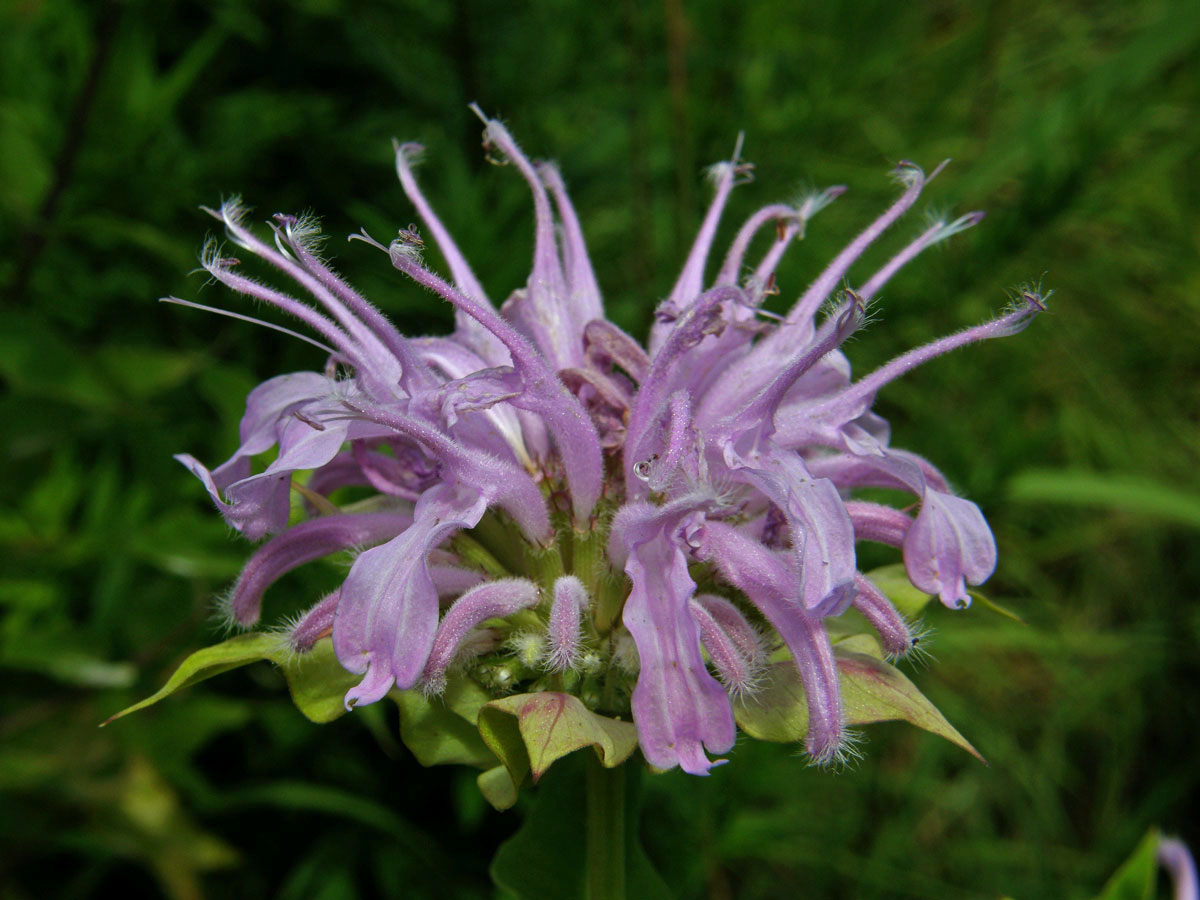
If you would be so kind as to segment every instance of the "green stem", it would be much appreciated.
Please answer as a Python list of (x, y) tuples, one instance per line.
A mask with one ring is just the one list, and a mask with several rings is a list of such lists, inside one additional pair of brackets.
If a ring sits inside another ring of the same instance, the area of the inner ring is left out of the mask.
[(626, 834), (626, 774), (623, 766), (605, 769), (595, 753), (587, 752), (586, 785), (586, 900), (626, 900)]

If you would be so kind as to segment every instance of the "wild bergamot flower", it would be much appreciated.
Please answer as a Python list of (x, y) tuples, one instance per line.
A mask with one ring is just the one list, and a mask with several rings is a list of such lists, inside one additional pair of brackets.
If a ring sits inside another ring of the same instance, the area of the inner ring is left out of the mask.
[[(268, 538), (247, 564), (227, 600), (230, 619), (246, 627), (259, 621), (263, 593), (282, 573), (347, 548), (359, 551), (341, 587), (286, 627), (291, 648), (301, 654), (329, 635), (342, 667), (362, 677), (345, 696), (346, 707), (374, 703), (396, 689), (441, 693), (453, 672), (473, 679), (497, 696), (517, 690), (570, 692), (595, 711), (633, 718), (642, 752), (652, 766), (704, 774), (736, 740), (731, 697), (756, 691), (769, 656), (791, 658), (808, 700), (807, 752), (818, 762), (836, 761), (849, 740), (827, 623), (853, 606), (872, 624), (886, 653), (898, 657), (913, 649), (914, 630), (878, 587), (856, 569), (855, 542), (872, 540), (900, 548), (911, 584), (954, 608), (969, 604), (967, 586), (987, 579), (997, 563), (994, 539), (977, 505), (955, 494), (929, 461), (890, 445), (888, 424), (871, 410), (876, 393), (913, 367), (960, 346), (1021, 331), (1045, 306), (1032, 289), (993, 320), (910, 351), (856, 381), (840, 346), (863, 325), (872, 302), (894, 273), (922, 250), (979, 221), (979, 213), (932, 225), (859, 287), (839, 289), (855, 259), (916, 201), (928, 179), (917, 165), (902, 161), (895, 172), (903, 194), (835, 258), (783, 317), (763, 311), (780, 257), (840, 186), (758, 211), (739, 230), (713, 281), (704, 278), (719, 219), (731, 190), (753, 171), (737, 155), (711, 169), (716, 194), (673, 290), (661, 303), (645, 347), (606, 319), (578, 219), (555, 166), (530, 162), (500, 122), (484, 118), (487, 151), (516, 169), (532, 191), (536, 224), (533, 266), (527, 283), (497, 310), (415, 181), (416, 144), (397, 145), (396, 166), (402, 185), (451, 270), (447, 280), (422, 263), (422, 234), (410, 226), (383, 249), (398, 270), (455, 307), (456, 327), (448, 337), (407, 338), (321, 259), (312, 220), (278, 214), (270, 242), (255, 235), (236, 199), (215, 210), (231, 242), (269, 263), (308, 297), (307, 302), (247, 277), (210, 241), (201, 260), (216, 281), (298, 318), (328, 357), (322, 370), (275, 376), (250, 392), (235, 455), (211, 471), (189, 455), (178, 456), (203, 482), (228, 523), (252, 541)], [(853, 497), (866, 486), (901, 489), (918, 499), (916, 514)], [(752, 238), (762, 229), (775, 230), (769, 251), (753, 265), (746, 258)], [(367, 485), (373, 497), (338, 506), (340, 489)], [(252, 470), (252, 458), (276, 449), (263, 471)]]

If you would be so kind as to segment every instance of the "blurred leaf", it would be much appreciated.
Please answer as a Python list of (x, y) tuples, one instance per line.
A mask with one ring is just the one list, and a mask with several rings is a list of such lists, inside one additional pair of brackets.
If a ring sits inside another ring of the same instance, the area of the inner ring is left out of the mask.
[(161, 516), (143, 524), (130, 539), (130, 551), (139, 558), (171, 574), (188, 578), (203, 576), (223, 579), (235, 577), (245, 564), (246, 556), (243, 548), (229, 540), (228, 528), (206, 511), (189, 508), (165, 510)]
[(134, 757), (124, 775), (117, 807), (125, 825), (132, 828), (137, 840), (137, 854), (145, 856), (147, 863), (157, 875), (169, 896), (176, 900), (190, 900), (201, 896), (200, 877), (202, 872), (231, 866), (238, 860), (238, 853), (226, 843), (200, 829), (191, 819), (168, 783), (144, 759)]
[(36, 111), (6, 97), (0, 104), (0, 207), (6, 219), (23, 219), (31, 217), (51, 180), (53, 167), (36, 138), (35, 127)]
[[(115, 246), (127, 251), (136, 249), (161, 260), (165, 264), (186, 270), (195, 260), (193, 243), (181, 235), (174, 235), (140, 217), (129, 218), (116, 215), (110, 210), (105, 210), (103, 214), (83, 213), (72, 217), (63, 223), (63, 229), (97, 244)], [(133, 349), (162, 353), (163, 348), (146, 347)], [(139, 298), (144, 302), (150, 298)]]
[(24, 514), (35, 534), (44, 541), (57, 544), (60, 551), (70, 517), (83, 497), (87, 484), (84, 468), (66, 447), (55, 453), (52, 465), (44, 477), (31, 486), (24, 497)]
[(207, 793), (205, 782), (194, 767), (195, 756), (212, 741), (220, 736), (243, 729), (260, 719), (261, 713), (248, 698), (223, 696), (203, 691), (179, 698), (158, 708), (156, 715), (124, 719), (119, 729), (112, 729), (104, 736), (117, 738), (127, 746), (145, 748), (159, 771), (174, 784), (189, 792)]
[(1151, 900), (1155, 895), (1157, 868), (1156, 855), (1161, 836), (1157, 829), (1151, 829), (1144, 837), (1130, 857), (1109, 880), (1095, 900)]
[(214, 25), (195, 38), (186, 51), (176, 62), (172, 70), (159, 78), (152, 104), (163, 118), (174, 111), (180, 100), (201, 76), (226, 39), (225, 27)]
[(183, 382), (207, 360), (195, 354), (186, 354), (159, 348), (115, 345), (109, 344), (98, 351), (95, 358), (97, 364), (104, 372), (111, 383), (118, 387), (125, 396), (133, 400), (140, 401), (177, 386)]
[[(835, 651), (839, 673), (845, 720), (848, 725), (903, 720), (947, 739), (983, 761), (979, 753), (945, 718), (903, 673), (873, 656), (844, 650), (839, 646)], [(734, 704), (735, 717), (741, 729), (757, 739), (778, 742), (795, 742), (803, 739), (808, 730), (808, 708), (803, 686), (794, 663), (787, 661), (772, 664), (766, 676), (766, 686), (753, 694), (740, 697)]]
[(64, 760), (40, 748), (33, 750), (8, 746), (0, 748), (0, 791), (28, 790), (39, 787), (44, 783), (49, 783), (60, 780)]
[(0, 375), (9, 381), (12, 388), (33, 396), (64, 401), (88, 409), (101, 409), (113, 407), (117, 401), (108, 385), (100, 378), (88, 354), (71, 345), (47, 323), (6, 312), (4, 328), (0, 330)]
[(23, 647), (8, 647), (0, 660), (5, 667), (22, 669), (44, 675), (66, 684), (90, 688), (124, 688), (133, 684), (137, 675), (136, 667), (126, 662), (110, 662), (58, 647), (36, 647), (27, 644)]
[(380, 802), (339, 789), (322, 785), (285, 781), (274, 781), (267, 784), (239, 790), (223, 797), (220, 806), (235, 809), (248, 806), (266, 805), (282, 810), (320, 812), (365, 825), (391, 837), (400, 845), (418, 852), (434, 866), (443, 857), (442, 853), (432, 841), (417, 827)]
[(1200, 496), (1172, 486), (1136, 475), (1120, 473), (1103, 473), (1066, 469), (1060, 470), (1034, 469), (1020, 473), (1009, 481), (1008, 490), (1010, 498), (1017, 501), (1105, 507), (1121, 511), (1151, 516), (1193, 527), (1200, 527)]
[(60, 594), (56, 586), (52, 582), (23, 578), (0, 578), (0, 605), (31, 610), (45, 610), (53, 608), (59, 601)]

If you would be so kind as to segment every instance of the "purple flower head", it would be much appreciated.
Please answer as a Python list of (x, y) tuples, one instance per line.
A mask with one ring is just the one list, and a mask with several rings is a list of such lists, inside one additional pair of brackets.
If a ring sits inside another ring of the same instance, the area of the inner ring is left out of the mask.
[[(602, 714), (633, 717), (644, 756), (653, 767), (706, 774), (735, 743), (732, 699), (757, 691), (773, 660), (791, 660), (808, 702), (807, 752), (820, 764), (837, 760), (847, 749), (846, 717), (828, 622), (853, 607), (876, 629), (884, 654), (899, 657), (913, 648), (914, 628), (855, 563), (858, 540), (898, 547), (911, 584), (956, 609), (995, 568), (997, 548), (982, 513), (924, 459), (891, 446), (888, 424), (871, 410), (875, 396), (906, 371), (957, 347), (1018, 332), (1045, 307), (1033, 290), (993, 320), (910, 351), (857, 380), (841, 347), (867, 320), (868, 307), (896, 271), (926, 248), (980, 221), (982, 213), (933, 224), (858, 287), (840, 290), (858, 257), (916, 202), (929, 178), (912, 162), (899, 164), (900, 197), (840, 252), (782, 317), (763, 310), (779, 261), (817, 212), (846, 190), (834, 186), (793, 204), (769, 204), (747, 219), (707, 281), (721, 212), (734, 188), (749, 181), (753, 168), (738, 155), (713, 167), (714, 198), (674, 287), (657, 308), (647, 347), (606, 319), (580, 225), (558, 168), (529, 160), (505, 127), (478, 111), (491, 158), (505, 163), (528, 185), (534, 213), (534, 251), (529, 278), (497, 309), (417, 182), (418, 145), (396, 144), (396, 172), (423, 225), (406, 227), (386, 246), (363, 234), (401, 273), (454, 308), (456, 329), (448, 337), (406, 337), (320, 257), (312, 221), (276, 215), (261, 238), (236, 199), (213, 211), (231, 243), (271, 265), (279, 277), (266, 284), (241, 275), (237, 261), (210, 242), (201, 263), (217, 282), (296, 318), (322, 354), (313, 371), (276, 376), (250, 392), (234, 456), (211, 471), (189, 455), (178, 457), (202, 482), (228, 523), (252, 541), (270, 537), (250, 560), (229, 597), (230, 619), (254, 625), (277, 577), (325, 555), (357, 553), (343, 583), (289, 625), (289, 645), (301, 654), (328, 637), (343, 668), (361, 677), (345, 696), (346, 707), (376, 702), (395, 689), (441, 693), (450, 678), (472, 678), (495, 695), (516, 689), (568, 691)], [(855, 490), (880, 487), (908, 492), (916, 502), (904, 511), (854, 498)], [(449, 270), (441, 275), (424, 264), (425, 235), (437, 244)], [(761, 259), (749, 255), (753, 237), (765, 229), (776, 235)]]

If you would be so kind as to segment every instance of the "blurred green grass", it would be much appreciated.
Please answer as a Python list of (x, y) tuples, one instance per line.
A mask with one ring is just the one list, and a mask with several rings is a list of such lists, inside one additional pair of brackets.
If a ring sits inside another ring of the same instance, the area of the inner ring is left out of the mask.
[[(531, 242), (530, 205), (518, 178), (485, 165), (468, 101), (503, 115), (528, 151), (557, 158), (572, 190), (613, 317), (639, 335), (670, 284), (704, 208), (700, 168), (727, 155), (740, 128), (758, 181), (734, 193), (724, 240), (744, 215), (805, 185), (847, 184), (851, 191), (818, 218), (777, 275), (787, 302), (891, 196), (890, 163), (955, 161), (926, 194), (934, 208), (989, 210), (982, 225), (917, 261), (888, 286), (880, 319), (849, 351), (859, 372), (908, 347), (987, 317), (1016, 285), (1041, 278), (1055, 292), (1050, 313), (1020, 336), (937, 361), (879, 398), (900, 445), (930, 456), (990, 517), (1002, 557), (987, 593), (1031, 623), (1024, 627), (985, 610), (933, 614), (935, 662), (913, 676), (991, 763), (988, 769), (930, 737), (890, 725), (869, 730), (866, 761), (839, 776), (806, 768), (792, 749), (740, 742), (730, 763), (702, 782), (674, 773), (650, 781), (643, 829), (650, 853), (682, 897), (1091, 897), (1154, 823), (1200, 846), (1196, 828), (1200, 555), (1196, 527), (1200, 348), (1199, 8), (1183, 2), (831, 3), (796, 9), (773, 3), (543, 4), (528, 10), (476, 2), (149, 3), (48, 0), (5, 5), (0, 33), (0, 380), (0, 668), (0, 897), (199, 897), (490, 896), (486, 862), (517, 819), (486, 811), (467, 773), (421, 769), (397, 747), (384, 714), (365, 711), (318, 729), (292, 710), (275, 672), (237, 673), (100, 733), (94, 725), (158, 684), (181, 656), (216, 637), (209, 604), (246, 556), (171, 452), (222, 460), (232, 448), (245, 391), (260, 378), (317, 364), (307, 347), (236, 323), (154, 303), (163, 294), (232, 305), (190, 271), (210, 222), (196, 208), (238, 191), (261, 212), (316, 210), (333, 236), (366, 228), (381, 237), (414, 218), (391, 174), (390, 136), (428, 144), (422, 180), (494, 298), (523, 283)], [(410, 334), (444, 331), (451, 317), (361, 244), (333, 244), (340, 268)], [(304, 577), (292, 577), (267, 598), (271, 616), (311, 599)], [(853, 273), (860, 278), (918, 225), (906, 220)]]

